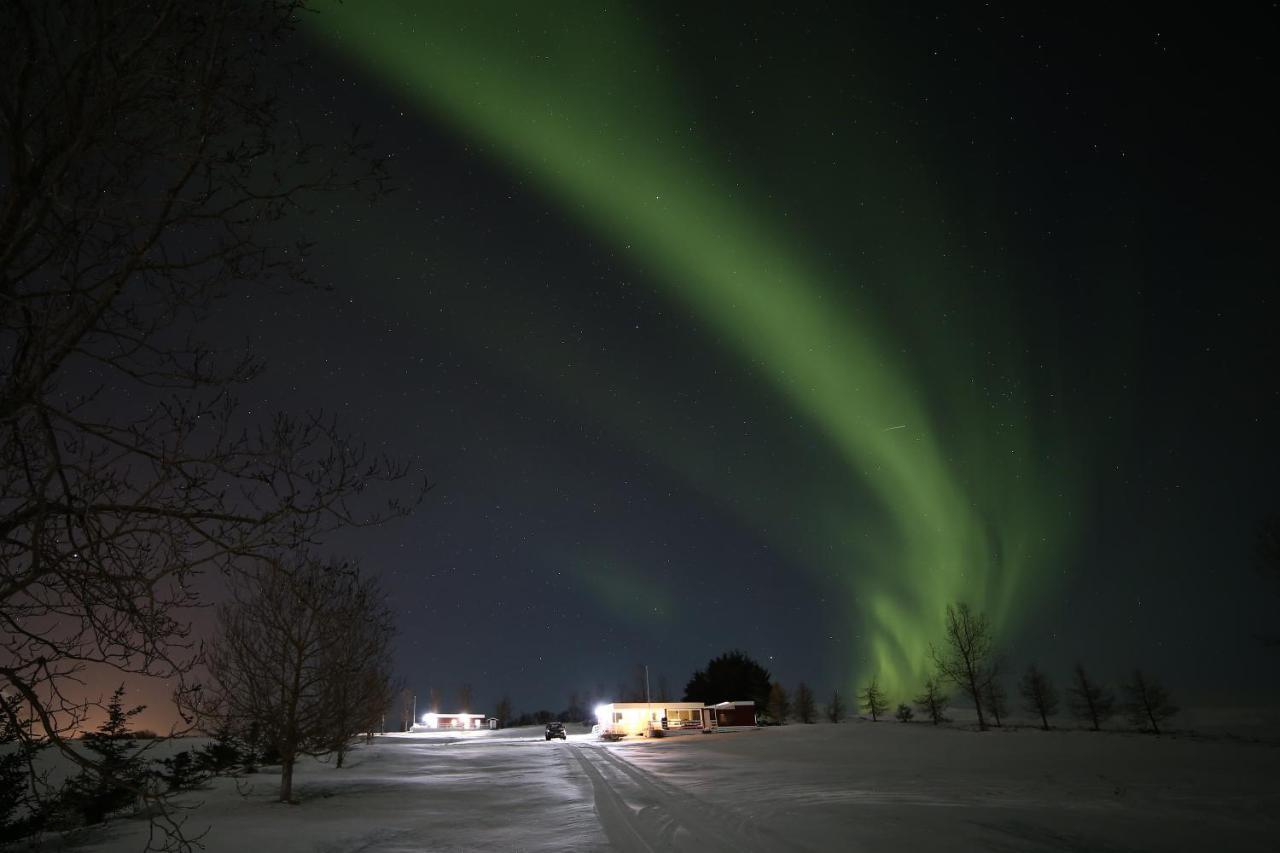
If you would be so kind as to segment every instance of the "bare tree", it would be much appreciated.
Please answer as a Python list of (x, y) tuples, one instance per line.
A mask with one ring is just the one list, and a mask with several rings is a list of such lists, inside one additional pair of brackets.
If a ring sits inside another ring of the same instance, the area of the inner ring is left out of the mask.
[(1077, 663), (1074, 672), (1074, 680), (1068, 691), (1069, 707), (1073, 716), (1081, 720), (1089, 722), (1094, 731), (1100, 730), (1101, 724), (1107, 721), (1115, 712), (1115, 695), (1109, 688), (1094, 681), (1089, 677), (1082, 664)]
[(983, 688), (987, 681), (991, 663), (993, 639), (986, 614), (974, 614), (966, 602), (946, 607), (946, 649), (940, 649), (931, 645), (931, 655), (939, 675), (955, 684), (974, 702), (980, 730), (987, 729), (983, 706)]
[(843, 719), (845, 712), (845, 707), (841, 696), (838, 691), (833, 691), (831, 698), (827, 706), (827, 716), (830, 722), (835, 723), (839, 723)]
[(407, 685), (400, 690), (399, 697), (399, 712), (401, 731), (409, 731), (412, 726), (417, 722), (414, 717), (415, 705), (415, 697), (413, 692)]
[(1020, 682), (1019, 689), (1026, 710), (1039, 716), (1042, 722), (1042, 729), (1047, 731), (1050, 727), (1047, 719), (1058, 711), (1059, 699), (1057, 692), (1049, 678), (1034, 663), (1029, 665)]
[(796, 688), (794, 696), (794, 712), (800, 723), (809, 724), (814, 723), (816, 716), (816, 705), (813, 692), (806, 683), (802, 682)]
[[(351, 678), (344, 647), (360, 645), (375, 652), (386, 643), (387, 618), (368, 580), (353, 566), (327, 564), (304, 556), (287, 563), (283, 559), (251, 573), (234, 589), (233, 600), (218, 607), (217, 632), (209, 646), (208, 665), (213, 690), (199, 708), (209, 718), (257, 724), (266, 743), (278, 754), (282, 765), (279, 801), (293, 802), (292, 771), (299, 756), (330, 754), (360, 728), (358, 716), (336, 719), (330, 704), (339, 690), (337, 685)], [(335, 733), (335, 724), (346, 730), (341, 737)], [(375, 622), (373, 630), (358, 623)], [(361, 702), (353, 700), (349, 706), (357, 709)], [(331, 668), (335, 661), (342, 667), (337, 671)], [(361, 639), (365, 632), (378, 636)]]
[(508, 696), (503, 695), (497, 705), (495, 712), (499, 727), (505, 727), (510, 724), (513, 718), (513, 714), (511, 702)]
[(1144, 730), (1149, 725), (1154, 734), (1161, 735), (1160, 723), (1176, 715), (1180, 709), (1173, 704), (1166, 689), (1155, 680), (1146, 675), (1141, 669), (1135, 669), (1129, 680), (1122, 685), (1125, 696), (1124, 710), (1134, 726)]
[(982, 687), (983, 703), (990, 714), (994, 725), (1002, 728), (1002, 719), (1007, 716), (1008, 708), (1008, 700), (1007, 693), (1002, 682), (999, 677), (999, 665), (994, 665), (987, 671), (985, 681)]
[(785, 724), (791, 713), (791, 700), (785, 688), (778, 682), (774, 682), (770, 687), (767, 709), (769, 715), (778, 725)]
[(276, 223), (317, 193), (380, 191), (383, 166), (351, 145), (338, 152), (313, 146), (281, 115), (275, 98), (283, 50), (302, 2), (277, 0), (133, 1), (9, 0), (0, 9), (0, 321), (0, 693), (20, 695), (35, 719), (22, 737), (46, 740), (83, 768), (94, 760), (64, 743), (97, 705), (78, 690), (78, 679), (93, 668), (180, 681), (194, 663), (186, 610), (194, 605), (192, 576), (315, 541), (335, 526), (370, 519), (347, 501), (368, 486), (403, 475), (404, 468), (368, 455), (330, 420), (318, 416), (250, 418), (235, 400), (234, 389), (260, 372), (253, 355), (201, 342), (200, 326), (220, 297), (286, 283), (307, 285), (307, 246), (282, 242)]
[(946, 721), (945, 710), (949, 701), (949, 696), (942, 691), (941, 680), (937, 677), (932, 677), (926, 680), (924, 692), (913, 700), (922, 713), (926, 714), (934, 725), (938, 725), (942, 722)]
[(873, 722), (878, 721), (879, 717), (885, 715), (888, 709), (888, 701), (883, 691), (878, 685), (878, 677), (874, 677), (870, 684), (859, 693), (860, 706), (871, 715)]
[(352, 742), (361, 732), (370, 733), (377, 725), (392, 696), (391, 642), (395, 633), (394, 617), (386, 605), (379, 585), (371, 578), (353, 569), (348, 580), (341, 584), (344, 597), (331, 603), (326, 618), (341, 641), (327, 645), (325, 663), (326, 687), (323, 699), (331, 735), (327, 750), (335, 756), (335, 766), (341, 769)]

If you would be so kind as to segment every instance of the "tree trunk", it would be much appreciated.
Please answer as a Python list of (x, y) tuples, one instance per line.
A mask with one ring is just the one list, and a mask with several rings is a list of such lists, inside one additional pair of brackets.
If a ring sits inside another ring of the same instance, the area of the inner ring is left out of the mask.
[(1047, 720), (1047, 716), (1044, 709), (1043, 705), (1039, 708), (1042, 719), (1042, 728), (1045, 732), (1049, 730), (1049, 726)]
[(292, 796), (292, 781), (294, 765), (295, 760), (293, 756), (282, 756), (281, 769), (280, 802), (294, 804)]
[(978, 720), (979, 727), (981, 731), (986, 731), (987, 727), (983, 713), (980, 690), (979, 692), (975, 675), (971, 672), (969, 678), (970, 692), (975, 704)]

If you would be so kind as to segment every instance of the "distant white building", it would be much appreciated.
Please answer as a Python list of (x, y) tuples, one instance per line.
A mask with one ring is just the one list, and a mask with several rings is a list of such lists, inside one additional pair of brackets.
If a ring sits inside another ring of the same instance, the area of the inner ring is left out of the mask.
[(421, 723), (412, 726), (411, 731), (471, 730), (489, 728), (486, 715), (482, 714), (462, 713), (427, 713), (422, 716)]

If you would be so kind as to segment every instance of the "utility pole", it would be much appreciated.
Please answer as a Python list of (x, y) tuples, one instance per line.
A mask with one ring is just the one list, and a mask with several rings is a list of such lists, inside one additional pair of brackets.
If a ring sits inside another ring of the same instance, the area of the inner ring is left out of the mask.
[(645, 679), (645, 689), (648, 719), (647, 724), (649, 730), (653, 730), (653, 725), (651, 701), (649, 681), (649, 669), (647, 664), (644, 665)]

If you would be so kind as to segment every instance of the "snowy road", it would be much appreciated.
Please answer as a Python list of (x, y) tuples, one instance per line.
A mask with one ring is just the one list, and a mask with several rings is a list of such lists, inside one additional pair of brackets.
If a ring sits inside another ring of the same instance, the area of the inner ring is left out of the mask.
[(607, 747), (570, 744), (567, 748), (589, 779), (593, 790), (596, 813), (612, 847), (624, 853), (656, 851), (706, 851), (712, 853), (758, 849), (779, 849), (786, 846), (779, 839), (772, 843), (757, 830), (749, 831), (747, 818), (742, 813), (708, 803), (685, 787), (678, 787), (636, 767)]

